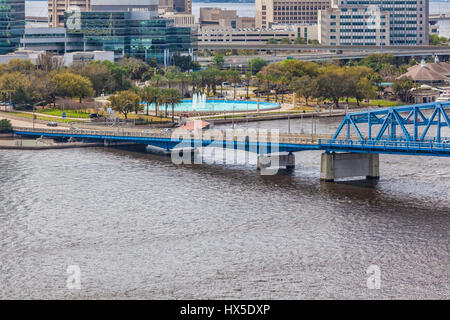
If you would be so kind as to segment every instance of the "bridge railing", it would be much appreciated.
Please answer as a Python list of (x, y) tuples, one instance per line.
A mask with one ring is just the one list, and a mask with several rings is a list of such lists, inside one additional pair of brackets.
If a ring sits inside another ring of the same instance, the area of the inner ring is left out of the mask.
[[(206, 135), (206, 132), (182, 132), (184, 136), (179, 139), (190, 139), (195, 140), (210, 137), (216, 141), (218, 136), (223, 138), (218, 140), (234, 141), (244, 141), (248, 140), (252, 142), (273, 143), (300, 144), (317, 144), (320, 139), (331, 138), (331, 135), (311, 135), (291, 133), (280, 133), (267, 131), (255, 132), (249, 132), (237, 130), (213, 130), (220, 135)], [(158, 138), (169, 139), (180, 137), (176, 131), (167, 132), (156, 129), (139, 130), (133, 129), (102, 130), (82, 129), (57, 129), (37, 128), (39, 129), (14, 127), (15, 132), (27, 132), (39, 134), (59, 135), (68, 136), (93, 136), (102, 138), (115, 137)]]
[(450, 152), (450, 142), (442, 142), (440, 143), (432, 141), (416, 142), (412, 142), (403, 140), (399, 141), (368, 140), (364, 141), (360, 140), (347, 140), (325, 139), (319, 139), (319, 145), (327, 146), (346, 147), (354, 147), (375, 148), (390, 148), (406, 149), (425, 150), (436, 149), (448, 151)]

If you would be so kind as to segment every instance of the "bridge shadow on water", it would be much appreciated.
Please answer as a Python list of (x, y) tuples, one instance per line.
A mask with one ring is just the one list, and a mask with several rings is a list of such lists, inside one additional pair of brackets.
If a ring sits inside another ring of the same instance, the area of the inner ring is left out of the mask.
[[(388, 207), (403, 207), (423, 209), (421, 203), (422, 199), (405, 198), (400, 194), (393, 194), (378, 187), (383, 183), (383, 179), (366, 179), (326, 182), (320, 181), (318, 175), (302, 175), (302, 170), (306, 170), (300, 165), (293, 171), (281, 169), (276, 175), (261, 175), (256, 169), (256, 165), (232, 165), (203, 163), (199, 164), (185, 164), (179, 165), (172, 163), (170, 156), (159, 155), (146, 152), (144, 146), (129, 146), (99, 149), (122, 157), (137, 158), (149, 163), (156, 163), (165, 167), (185, 171), (188, 175), (205, 176), (213, 182), (216, 179), (226, 180), (227, 184), (261, 189), (262, 194), (275, 191), (274, 197), (281, 192), (295, 198), (301, 195), (312, 199), (318, 195), (326, 199), (347, 199), (360, 205), (366, 205)], [(308, 167), (307, 170), (317, 169)], [(184, 174), (180, 172), (180, 179)]]

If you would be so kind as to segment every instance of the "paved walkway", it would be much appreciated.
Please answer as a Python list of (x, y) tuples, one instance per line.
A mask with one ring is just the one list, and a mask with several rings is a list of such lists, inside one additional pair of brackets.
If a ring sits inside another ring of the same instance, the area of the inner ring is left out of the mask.
[[(15, 127), (20, 127), (33, 128), (33, 120), (24, 118), (20, 120), (13, 116), (4, 113), (0, 113), (0, 120), (5, 119), (6, 119), (10, 120), (12, 125)], [(46, 125), (41, 123), (35, 122), (34, 128), (50, 128)]]

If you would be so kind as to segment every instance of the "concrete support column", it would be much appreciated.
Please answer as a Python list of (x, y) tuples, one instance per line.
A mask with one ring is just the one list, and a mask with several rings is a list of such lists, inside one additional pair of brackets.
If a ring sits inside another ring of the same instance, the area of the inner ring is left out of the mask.
[(379, 168), (379, 154), (353, 153), (323, 153), (321, 156), (321, 168), (320, 179), (326, 181), (334, 181), (334, 179), (360, 176), (364, 176), (368, 179), (378, 179), (380, 175)]
[(266, 172), (270, 172), (270, 174), (275, 174), (280, 168), (284, 168), (289, 171), (295, 170), (295, 155), (291, 153), (283, 155), (277, 154), (270, 155), (272, 154), (258, 155), (257, 162), (257, 170)]
[(369, 162), (369, 170), (367, 175), (366, 176), (367, 179), (379, 179), (380, 177), (379, 155), (380, 154), (368, 154), (370, 155)]

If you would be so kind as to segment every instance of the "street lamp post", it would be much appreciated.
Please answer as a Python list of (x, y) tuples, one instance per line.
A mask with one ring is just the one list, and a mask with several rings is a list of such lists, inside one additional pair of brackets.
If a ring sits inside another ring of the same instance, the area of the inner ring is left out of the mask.
[(288, 133), (290, 134), (291, 133), (290, 118), (290, 114), (288, 114)]

